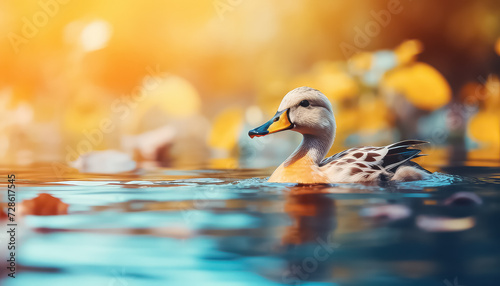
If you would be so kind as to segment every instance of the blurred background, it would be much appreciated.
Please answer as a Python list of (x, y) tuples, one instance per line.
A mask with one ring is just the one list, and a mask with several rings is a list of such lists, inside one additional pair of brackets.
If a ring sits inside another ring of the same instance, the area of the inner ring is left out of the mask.
[(243, 167), (258, 168), (280, 164), (301, 140), (298, 134), (290, 132), (249, 140), (247, 131), (265, 122), (274, 114), (283, 96), (295, 87), (309, 86), (320, 90), (332, 101), (338, 128), (333, 153), (352, 146), (386, 144), (403, 139), (417, 138), (431, 141), (427, 159), (442, 165), (462, 161), (498, 164), (500, 153), (500, 3), (495, 0), (471, 1), (392, 0), (362, 1), (307, 1), (303, 0), (249, 1), (245, 0), (177, 1), (143, 1), (139, 2), (43, 0), (39, 1), (0, 1), (0, 33), (4, 35), (0, 53), (0, 164), (11, 166), (50, 163), (56, 172), (64, 172), (69, 166), (90, 172), (124, 171), (141, 166), (233, 168)]

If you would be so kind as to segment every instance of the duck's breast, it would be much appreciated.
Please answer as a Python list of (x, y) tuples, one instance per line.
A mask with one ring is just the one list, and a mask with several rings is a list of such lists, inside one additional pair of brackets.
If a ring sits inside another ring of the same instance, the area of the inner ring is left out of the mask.
[(299, 162), (287, 165), (286, 163), (281, 164), (273, 173), (269, 179), (268, 182), (293, 183), (310, 184), (327, 183), (331, 183), (329, 177), (322, 171), (320, 167), (314, 164), (303, 162)]

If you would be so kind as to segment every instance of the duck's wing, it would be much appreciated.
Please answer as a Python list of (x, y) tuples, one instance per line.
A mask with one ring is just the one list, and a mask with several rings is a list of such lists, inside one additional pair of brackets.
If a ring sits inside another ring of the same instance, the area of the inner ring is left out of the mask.
[(364, 147), (360, 148), (352, 148), (335, 154), (322, 160), (320, 164), (320, 167), (326, 165), (331, 162), (341, 158), (342, 157), (350, 153), (351, 151), (361, 149), (367, 147)]
[(398, 167), (408, 162), (412, 159), (420, 156), (421, 149), (409, 149), (411, 147), (427, 143), (426, 141), (414, 140), (406, 140), (382, 147), (368, 147), (352, 148), (324, 159), (319, 166), (329, 168), (330, 166), (338, 169), (338, 171), (343, 170), (351, 170), (344, 175), (352, 174), (350, 175), (359, 174), (359, 176), (369, 174), (366, 178), (372, 178), (377, 177), (381, 174), (389, 175), (395, 172)]
[(381, 166), (388, 171), (394, 171), (398, 167), (403, 164), (410, 161), (412, 159), (423, 156), (418, 154), (422, 151), (419, 149), (408, 149), (411, 147), (424, 144), (428, 144), (430, 142), (418, 140), (405, 140), (386, 146), (387, 152), (383, 158)]
[(343, 151), (325, 159), (320, 163), (320, 167), (325, 166), (331, 164), (336, 164), (342, 162), (343, 164), (366, 163), (370, 165), (382, 165), (383, 159), (389, 152), (388, 146), (382, 147), (375, 147), (368, 146), (362, 147), (353, 148)]

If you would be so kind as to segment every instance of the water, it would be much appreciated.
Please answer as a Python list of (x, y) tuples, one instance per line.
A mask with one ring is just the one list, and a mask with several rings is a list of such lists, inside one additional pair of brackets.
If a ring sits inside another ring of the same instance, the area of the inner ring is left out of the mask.
[[(460, 166), (443, 168), (426, 181), (371, 186), (355, 184), (304, 186), (266, 183), (265, 178), (271, 170), (177, 170), (161, 169), (122, 176), (112, 175), (106, 176), (71, 174), (55, 181), (51, 169), (43, 167), (16, 170), (18, 192), (16, 202), (27, 201), (45, 192), (63, 201), (47, 210), (61, 215), (18, 215), (18, 267), (15, 279), (6, 278), (5, 261), (2, 265), (2, 285), (107, 285), (111, 286), (154, 285), (439, 285), (500, 285), (500, 166), (484, 167)], [(7, 257), (4, 219), (1, 224), (2, 260)], [(16, 211), (29, 212), (30, 205), (26, 204)], [(5, 178), (9, 170), (3, 169), (1, 175)], [(7, 193), (4, 182), (1, 191)]]

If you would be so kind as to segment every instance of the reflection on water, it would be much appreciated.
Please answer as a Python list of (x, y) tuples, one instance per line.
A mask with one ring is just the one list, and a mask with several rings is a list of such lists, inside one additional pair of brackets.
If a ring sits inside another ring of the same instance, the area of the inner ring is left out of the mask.
[[(352, 184), (305, 186), (267, 183), (264, 178), (269, 170), (161, 170), (123, 176), (87, 176), (79, 175), (56, 181), (42, 169), (21, 170), (17, 173), (19, 191), (16, 199), (21, 202), (18, 237), (18, 274), (16, 279), (2, 279), (2, 285), (234, 285), (315, 285), (335, 283), (341, 285), (497, 285), (500, 280), (500, 207), (500, 167), (449, 167), (443, 170), (452, 175), (434, 174), (428, 181), (371, 186)], [(5, 262), (2, 262), (2, 278), (6, 277)], [(0, 254), (6, 258), (6, 249), (2, 247)], [(0, 238), (5, 242), (4, 229)]]

